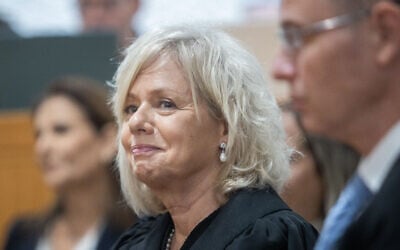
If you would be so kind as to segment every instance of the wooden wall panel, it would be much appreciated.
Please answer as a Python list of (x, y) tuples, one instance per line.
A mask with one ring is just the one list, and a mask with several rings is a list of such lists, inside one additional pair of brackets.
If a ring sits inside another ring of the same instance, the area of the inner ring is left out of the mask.
[(3, 244), (6, 236), (9, 224), (18, 216), (35, 213), (45, 208), (51, 203), (53, 198), (51, 193), (44, 185), (41, 178), (41, 174), (36, 162), (33, 151), (33, 131), (31, 125), (30, 116), (28, 112), (14, 112), (4, 113), (0, 113), (0, 248)]

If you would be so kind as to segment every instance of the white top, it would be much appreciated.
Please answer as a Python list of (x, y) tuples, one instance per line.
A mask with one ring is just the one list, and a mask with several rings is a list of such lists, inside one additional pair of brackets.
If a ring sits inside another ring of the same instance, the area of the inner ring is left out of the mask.
[(372, 193), (378, 192), (391, 168), (400, 153), (400, 122), (399, 120), (379, 142), (373, 149), (371, 153), (360, 161), (358, 168), (358, 173)]
[[(73, 250), (92, 250), (96, 249), (96, 247), (100, 239), (100, 235), (104, 229), (104, 227), (102, 223), (99, 227), (97, 223), (96, 226), (87, 231), (85, 234), (77, 243), (73, 248)], [(38, 244), (36, 247), (36, 250), (52, 250), (52, 249), (49, 237), (46, 235), (39, 239)]]

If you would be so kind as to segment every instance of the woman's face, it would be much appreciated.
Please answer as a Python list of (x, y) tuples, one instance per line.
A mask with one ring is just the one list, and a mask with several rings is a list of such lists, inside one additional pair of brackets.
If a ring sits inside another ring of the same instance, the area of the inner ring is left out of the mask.
[(160, 59), (151, 66), (142, 72), (131, 85), (125, 101), (124, 118), (121, 133), (122, 143), (133, 170), (138, 179), (154, 189), (174, 185), (181, 187), (187, 184), (194, 185), (204, 181), (215, 180), (217, 174), (221, 168), (219, 160), (219, 145), (224, 138), (224, 127), (223, 123), (212, 118), (208, 111), (207, 107), (201, 100), (198, 106), (198, 117), (196, 115), (190, 87), (177, 65), (171, 60), (164, 60)]
[(318, 221), (322, 217), (323, 189), (321, 176), (318, 174), (314, 160), (311, 154), (304, 144), (304, 137), (292, 113), (287, 111), (283, 113), (283, 120), (288, 139), (288, 144), (296, 150), (302, 153), (305, 156), (296, 158), (291, 164), (291, 175), (284, 187), (282, 195), (283, 198), (293, 210), (300, 214), (306, 219), (312, 222)]
[(60, 95), (47, 98), (38, 108), (33, 119), (34, 127), (36, 135), (35, 150), (38, 160), (43, 172), (45, 182), (51, 187), (57, 190), (61, 190), (75, 184), (82, 183), (95, 177), (99, 170), (105, 168), (101, 162), (102, 157), (100, 152), (102, 147), (105, 146), (99, 135), (91, 125), (79, 106), (66, 97)]

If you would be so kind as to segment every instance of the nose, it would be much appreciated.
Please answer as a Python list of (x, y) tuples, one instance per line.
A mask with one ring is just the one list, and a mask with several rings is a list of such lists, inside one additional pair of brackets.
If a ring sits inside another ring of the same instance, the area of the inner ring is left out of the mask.
[(282, 48), (279, 53), (276, 57), (273, 64), (272, 71), (272, 76), (276, 79), (285, 81), (289, 83), (293, 83), (295, 78), (296, 70), (295, 66), (294, 57), (290, 52), (285, 50)]
[(138, 107), (138, 108), (135, 113), (132, 114), (128, 121), (128, 125), (131, 133), (136, 135), (143, 134), (151, 134), (155, 131), (154, 130), (152, 119), (153, 115), (151, 109), (152, 108), (149, 108), (147, 104), (143, 104)]

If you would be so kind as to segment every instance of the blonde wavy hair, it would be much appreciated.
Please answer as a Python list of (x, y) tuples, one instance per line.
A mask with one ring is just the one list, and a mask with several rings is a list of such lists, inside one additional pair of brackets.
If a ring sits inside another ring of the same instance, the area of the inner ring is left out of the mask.
[[(129, 89), (140, 73), (161, 58), (167, 58), (177, 63), (191, 88), (195, 105), (204, 100), (212, 116), (225, 122), (228, 129), (227, 153), (228, 159), (223, 165), (223, 169), (218, 183), (220, 192), (228, 197), (233, 191), (246, 187), (261, 188), (269, 185), (279, 190), (289, 174), (289, 159), (291, 151), (285, 142), (285, 135), (281, 120), (281, 116), (277, 103), (269, 91), (262, 69), (256, 59), (227, 34), (209, 27), (177, 26), (161, 28), (147, 33), (139, 38), (126, 50), (126, 54), (115, 75), (113, 81), (115, 92), (112, 100), (114, 113), (120, 129), (124, 121), (123, 116), (124, 105)], [(155, 215), (165, 212), (165, 208), (159, 199), (153, 195), (150, 189), (136, 178), (129, 163), (126, 152), (121, 144), (119, 135), (119, 149), (117, 159), (123, 193), (128, 203), (139, 216), (150, 215)]]

